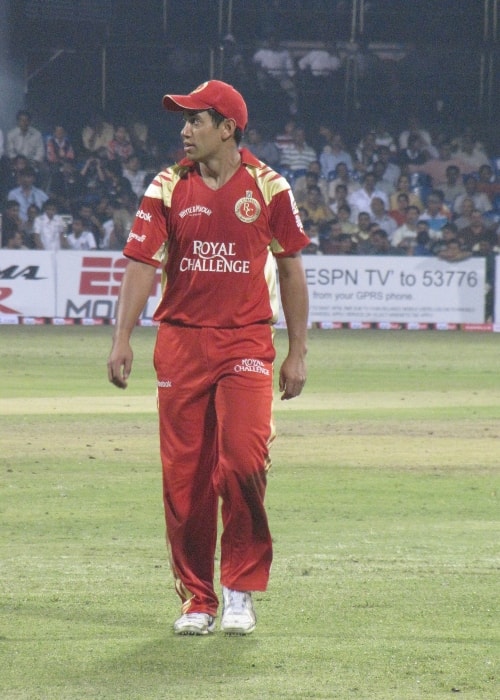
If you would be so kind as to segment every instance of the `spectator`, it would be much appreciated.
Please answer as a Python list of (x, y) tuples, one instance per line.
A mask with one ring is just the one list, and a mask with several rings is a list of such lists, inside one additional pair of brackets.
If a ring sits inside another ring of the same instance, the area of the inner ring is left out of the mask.
[(123, 166), (122, 174), (130, 183), (132, 190), (138, 199), (141, 199), (145, 191), (146, 187), (145, 182), (146, 184), (147, 172), (141, 166), (141, 161), (138, 155), (132, 154), (125, 162)]
[(355, 235), (355, 240), (359, 254), (365, 254), (370, 245), (371, 231), (370, 227), (372, 223), (369, 212), (363, 211), (358, 214), (357, 231)]
[(347, 233), (342, 233), (338, 238), (338, 242), (337, 246), (339, 255), (357, 255), (357, 251), (356, 244), (351, 235)]
[(35, 220), (41, 213), (41, 208), (33, 204), (28, 207), (27, 214), (27, 220), (22, 223), (23, 239), (26, 246), (30, 249), (36, 249), (35, 236)]
[(297, 126), (295, 119), (289, 118), (285, 123), (282, 131), (275, 136), (274, 141), (278, 149), (282, 152), (284, 148), (292, 145), (294, 141), (294, 133)]
[(334, 132), (328, 142), (323, 148), (319, 157), (323, 177), (330, 178), (340, 163), (344, 163), (349, 171), (353, 171), (353, 160), (344, 143), (340, 132)]
[(134, 148), (127, 128), (123, 125), (117, 125), (114, 131), (113, 137), (107, 145), (107, 158), (112, 161), (117, 160), (121, 165), (131, 157), (130, 156), (134, 154)]
[(293, 143), (283, 148), (281, 159), (282, 167), (287, 167), (291, 172), (293, 176), (306, 170), (312, 161), (318, 160), (316, 152), (306, 141), (305, 132), (304, 128), (299, 126), (295, 128), (293, 136)]
[(22, 221), (27, 221), (27, 209), (30, 204), (35, 204), (40, 209), (49, 196), (41, 189), (34, 186), (36, 175), (36, 171), (30, 165), (18, 173), (18, 179), (19, 185), (8, 193), (8, 199), (17, 201), (20, 206), (20, 217)]
[(482, 213), (479, 209), (474, 209), (471, 214), (471, 219), (470, 224), (459, 231), (459, 235), (464, 244), (464, 247), (471, 252), (477, 250), (477, 246), (480, 239), (489, 239), (494, 248), (497, 244), (497, 236), (495, 230), (485, 222)]
[(348, 201), (348, 191), (347, 187), (343, 182), (339, 182), (336, 187), (335, 192), (335, 198), (330, 204), (330, 208), (334, 214), (338, 216), (340, 208), (344, 206), (348, 206), (350, 210), (350, 219), (353, 223), (357, 220), (358, 212), (356, 208)]
[(104, 167), (107, 161), (105, 149), (101, 149), (87, 157), (80, 171), (81, 181), (86, 193), (90, 199), (96, 200), (101, 196), (104, 191), (106, 179)]
[(389, 212), (390, 215), (395, 221), (398, 226), (402, 226), (406, 220), (406, 214), (408, 206), (410, 206), (408, 194), (402, 192), (397, 195), (396, 209), (390, 209)]
[(397, 164), (393, 162), (393, 156), (389, 147), (389, 146), (383, 144), (378, 146), (377, 145), (376, 158), (376, 163), (383, 163), (384, 167), (382, 179), (388, 182), (392, 187), (393, 191), (397, 186), (398, 181), (401, 174), (401, 169)]
[(424, 164), (429, 158), (429, 154), (422, 145), (420, 134), (411, 134), (408, 139), (408, 145), (399, 151), (398, 158), (398, 163), (402, 170), (407, 173), (410, 165), (419, 166)]
[(133, 193), (125, 193), (118, 199), (111, 200), (113, 208), (113, 247), (120, 250), (124, 247), (130, 232), (137, 211), (138, 205), (137, 199)]
[(235, 87), (239, 90), (247, 86), (251, 78), (252, 72), (249, 67), (245, 55), (238, 45), (235, 36), (229, 32), (223, 38), (221, 44), (221, 74), (224, 80)]
[(52, 199), (47, 199), (44, 203), (42, 209), (42, 213), (34, 219), (34, 235), (35, 245), (37, 249), (56, 251), (66, 246), (64, 236), (66, 230), (66, 222), (57, 212), (57, 203)]
[(319, 233), (320, 227), (318, 223), (313, 221), (307, 218), (304, 222), (303, 227), (306, 234), (310, 238), (310, 243), (302, 250), (302, 254), (310, 255), (314, 255), (321, 254)]
[(14, 250), (28, 250), (27, 246), (24, 244), (22, 232), (18, 230), (12, 230), (3, 235), (3, 240), (4, 242), (2, 247), (7, 249)]
[(376, 180), (375, 174), (371, 172), (367, 172), (364, 177), (362, 186), (360, 189), (353, 192), (348, 196), (348, 203), (359, 211), (370, 211), (371, 204), (373, 197), (379, 197), (383, 202), (385, 207), (388, 208), (388, 198), (384, 191), (375, 188)]
[(130, 180), (124, 177), (121, 164), (115, 160), (103, 161), (103, 171), (105, 179), (101, 191), (102, 195), (112, 199), (118, 200), (133, 193), (132, 186)]
[(325, 255), (338, 255), (341, 248), (341, 238), (343, 235), (341, 223), (336, 218), (324, 226), (320, 240), (320, 244), (321, 252)]
[(465, 188), (463, 183), (463, 179), (460, 175), (460, 169), (455, 165), (451, 165), (446, 168), (446, 182), (441, 187), (441, 191), (443, 192), (445, 204), (453, 211), (454, 209), (455, 200), (460, 196), (465, 195)]
[(455, 165), (459, 170), (462, 175), (471, 173), (475, 170), (465, 162), (452, 155), (451, 144), (449, 141), (443, 141), (439, 147), (439, 152), (438, 157), (432, 158), (427, 161), (422, 165), (409, 165), (410, 172), (424, 173), (430, 177), (433, 188), (439, 188), (447, 182), (446, 174), (447, 168), (451, 165)]
[(385, 230), (374, 226), (371, 233), (370, 240), (370, 245), (365, 254), (370, 255), (380, 255), (387, 256), (389, 255), (396, 256), (404, 254), (403, 250), (392, 245), (390, 242), (388, 234)]
[(20, 154), (29, 160), (30, 165), (38, 170), (43, 166), (45, 155), (45, 151), (43, 139), (41, 132), (32, 126), (32, 115), (26, 110), (19, 110), (16, 117), (17, 126), (10, 130), (7, 135), (7, 144), (6, 149), (9, 159), (13, 159)]
[(434, 157), (438, 154), (433, 146), (432, 139), (430, 132), (423, 127), (415, 114), (411, 114), (408, 119), (407, 126), (399, 135), (399, 150), (402, 151), (408, 147), (410, 142), (410, 137), (413, 135), (418, 136), (420, 145), (428, 153), (428, 157)]
[(267, 45), (255, 51), (253, 58), (257, 73), (257, 81), (260, 89), (264, 92), (278, 88), (282, 90), (287, 96), (289, 101), (289, 114), (297, 114), (297, 92), (294, 80), (295, 72), (295, 66), (291, 55), (288, 49), (282, 47), (278, 41), (276, 36), (272, 35), (268, 40)]
[(477, 191), (486, 194), (490, 201), (492, 207), (494, 207), (497, 199), (500, 195), (500, 183), (495, 176), (492, 167), (488, 164), (484, 164), (478, 170)]
[(327, 222), (333, 218), (331, 210), (322, 199), (320, 188), (316, 185), (311, 185), (308, 189), (305, 199), (297, 202), (297, 205), (303, 208), (306, 212), (307, 219), (317, 223)]
[(105, 120), (104, 115), (100, 112), (96, 112), (89, 120), (88, 124), (83, 127), (81, 136), (84, 149), (87, 151), (87, 154), (95, 154), (101, 149), (107, 149), (108, 145), (114, 136), (114, 130), (113, 125)]
[(93, 203), (86, 201), (82, 201), (79, 205), (74, 216), (81, 217), (84, 229), (92, 232), (99, 248), (104, 237), (104, 230), (103, 225), (96, 213), (97, 202)]
[(7, 247), (7, 239), (13, 234), (20, 232), (22, 235), (22, 221), (19, 215), (20, 206), (18, 202), (14, 200), (8, 200), (3, 208), (2, 214), (0, 231), (1, 239), (1, 247)]
[(455, 217), (454, 222), (459, 230), (460, 230), (469, 226), (471, 222), (471, 218), (474, 207), (474, 201), (470, 198), (467, 197), (462, 200), (461, 211), (459, 215)]
[(91, 231), (85, 229), (82, 217), (77, 215), (78, 216), (73, 217), (70, 230), (66, 238), (66, 247), (72, 250), (95, 250), (97, 247), (96, 241), (94, 235)]
[(433, 244), (433, 252), (439, 259), (446, 260), (450, 262), (455, 262), (471, 257), (471, 252), (466, 247), (463, 242), (463, 238), (458, 236), (458, 231), (456, 227), (453, 223), (448, 223), (443, 227), (440, 240)]
[(58, 170), (66, 161), (74, 161), (75, 157), (75, 153), (70, 140), (63, 126), (55, 125), (52, 135), (49, 135), (46, 141), (46, 159), (52, 171)]
[(392, 158), (398, 151), (395, 140), (391, 133), (389, 131), (384, 117), (380, 117), (372, 130), (375, 136), (375, 143), (378, 151), (380, 151), (380, 147), (386, 147), (391, 155)]
[(9, 191), (15, 188), (19, 185), (19, 173), (26, 168), (31, 167), (28, 159), (25, 156), (19, 155), (10, 161), (7, 157), (4, 161), (5, 167), (2, 178), (2, 184), (1, 199), (3, 200)]
[(310, 162), (305, 173), (293, 179), (293, 187), (292, 187), (296, 200), (303, 200), (307, 194), (307, 190), (310, 185), (316, 185), (320, 188), (323, 201), (326, 203), (328, 200), (328, 183), (321, 175), (321, 168), (318, 160)]
[(464, 162), (470, 167), (472, 171), (477, 172), (482, 165), (489, 165), (489, 159), (481, 143), (475, 137), (471, 129), (466, 128), (460, 138), (453, 142), (452, 146), (455, 157)]
[(305, 102), (307, 102), (307, 108), (310, 114), (317, 112), (322, 110), (326, 100), (331, 102), (334, 109), (336, 102), (337, 91), (340, 86), (337, 77), (341, 65), (341, 61), (336, 52), (336, 47), (330, 42), (326, 42), (323, 48), (313, 48), (303, 55), (298, 61), (299, 75)]
[(380, 228), (385, 230), (391, 242), (392, 236), (397, 227), (395, 220), (388, 214), (383, 200), (379, 197), (376, 196), (371, 199), (370, 206), (370, 213), (372, 222), (377, 224)]
[(62, 163), (57, 171), (52, 174), (49, 182), (48, 189), (49, 197), (57, 200), (59, 211), (70, 213), (75, 202), (84, 197), (87, 191), (84, 180), (78, 169), (77, 164), (71, 160), (67, 160)]
[(338, 206), (337, 213), (337, 217), (340, 224), (342, 232), (351, 236), (355, 236), (359, 228), (353, 223), (352, 218), (352, 211), (348, 203)]
[(434, 255), (432, 248), (432, 244), (427, 225), (424, 229), (424, 227), (417, 225), (416, 244), (409, 250), (413, 256), (429, 257)]
[(346, 187), (348, 195), (360, 189), (360, 184), (352, 178), (345, 163), (341, 162), (337, 166), (335, 170), (335, 178), (330, 180), (328, 186), (328, 199), (331, 203), (335, 201), (337, 185), (342, 183)]
[(317, 78), (331, 78), (334, 73), (340, 69), (341, 61), (337, 54), (335, 47), (332, 43), (327, 43), (323, 48), (311, 49), (299, 59), (298, 66), (300, 70), (309, 73), (310, 77)]
[(395, 187), (389, 178), (386, 177), (386, 170), (387, 166), (381, 161), (376, 160), (371, 171), (375, 176), (375, 186), (377, 190), (383, 191), (386, 195), (388, 201), (390, 201), (390, 197), (395, 191)]
[(392, 235), (391, 242), (394, 246), (403, 248), (407, 250), (415, 246), (417, 242), (418, 226), (418, 222), (420, 213), (417, 207), (413, 206), (409, 206), (406, 211), (406, 219), (404, 224), (396, 229)]
[(424, 212), (420, 215), (420, 219), (428, 222), (430, 235), (433, 240), (441, 239), (441, 228), (451, 220), (451, 213), (444, 203), (444, 199), (441, 190), (432, 190), (427, 199), (427, 206)]
[(398, 179), (396, 185), (396, 190), (390, 197), (390, 210), (394, 210), (398, 209), (398, 199), (399, 194), (403, 193), (407, 195), (409, 203), (409, 205), (418, 207), (419, 211), (423, 211), (424, 207), (419, 195), (411, 190), (410, 181), (410, 177), (405, 174), (401, 174)]
[(466, 198), (472, 199), (475, 208), (483, 213), (489, 212), (492, 208), (491, 202), (488, 196), (484, 193), (477, 190), (477, 181), (474, 175), (469, 175), (464, 180), (465, 193), (457, 196), (454, 202), (453, 211), (454, 214), (460, 214), (462, 213), (461, 209), (463, 200)]
[(354, 164), (354, 168), (361, 176), (372, 170), (374, 164), (377, 158), (377, 147), (375, 139), (375, 134), (373, 131), (369, 131), (362, 138), (355, 150)]
[(276, 168), (279, 166), (281, 158), (281, 153), (276, 144), (267, 138), (264, 138), (262, 131), (258, 126), (252, 126), (247, 129), (244, 145), (259, 159), (271, 167)]

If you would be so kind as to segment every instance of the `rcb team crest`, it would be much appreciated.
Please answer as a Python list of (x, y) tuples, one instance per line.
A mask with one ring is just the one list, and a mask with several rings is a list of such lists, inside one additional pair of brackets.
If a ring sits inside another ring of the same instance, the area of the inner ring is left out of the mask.
[(246, 192), (246, 196), (239, 199), (235, 205), (235, 213), (238, 218), (241, 221), (245, 223), (252, 223), (259, 217), (261, 210), (260, 204), (252, 195), (252, 190)]

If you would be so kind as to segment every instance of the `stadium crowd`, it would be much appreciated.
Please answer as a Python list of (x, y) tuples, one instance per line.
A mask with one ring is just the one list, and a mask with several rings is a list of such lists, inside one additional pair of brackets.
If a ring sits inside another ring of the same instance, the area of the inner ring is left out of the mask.
[[(312, 241), (305, 253), (333, 255), (428, 255), (451, 261), (482, 255), (491, 262), (499, 249), (500, 177), (495, 158), (470, 127), (453, 132), (421, 123), (414, 112), (396, 129), (390, 129), (378, 110), (366, 107), (364, 125), (356, 136), (348, 141), (333, 108), (336, 75), (345, 62), (329, 44), (304, 53), (298, 60), (272, 39), (251, 57), (252, 82), (267, 100), (277, 99), (286, 105), (286, 118), (280, 123), (251, 121), (242, 145), (285, 176), (293, 189), (303, 223)], [(122, 249), (141, 197), (153, 175), (166, 165), (182, 157), (179, 140), (162, 150), (141, 116), (115, 122), (102, 113), (95, 114), (71, 136), (63, 124), (55, 124), (50, 134), (43, 134), (23, 108), (17, 113), (17, 123), (0, 135), (0, 196), (2, 212), (1, 244), (4, 249)], [(225, 79), (244, 91), (249, 78), (249, 64), (239, 52), (233, 36), (225, 37)], [(299, 100), (305, 85), (316, 98), (314, 120), (305, 119)]]

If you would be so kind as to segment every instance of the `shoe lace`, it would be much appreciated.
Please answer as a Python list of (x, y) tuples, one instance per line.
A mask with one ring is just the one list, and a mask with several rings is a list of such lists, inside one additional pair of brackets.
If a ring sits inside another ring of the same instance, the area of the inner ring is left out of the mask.
[(229, 603), (232, 610), (236, 613), (243, 613), (246, 609), (247, 593), (233, 590), (229, 590)]

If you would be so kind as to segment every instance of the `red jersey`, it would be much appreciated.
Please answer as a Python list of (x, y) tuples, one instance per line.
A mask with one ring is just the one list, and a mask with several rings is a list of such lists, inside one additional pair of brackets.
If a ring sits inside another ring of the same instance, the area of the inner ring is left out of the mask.
[(206, 185), (193, 162), (185, 159), (159, 173), (148, 187), (135, 218), (124, 252), (127, 257), (158, 267), (163, 266), (164, 278), (162, 297), (154, 315), (155, 319), (189, 326), (230, 328), (265, 322), (272, 323), (277, 320), (278, 305), (274, 256), (290, 255), (299, 251), (310, 242), (304, 232), (293, 195), (286, 179), (257, 159), (247, 149), (242, 149), (240, 167), (226, 184), (215, 191)]

